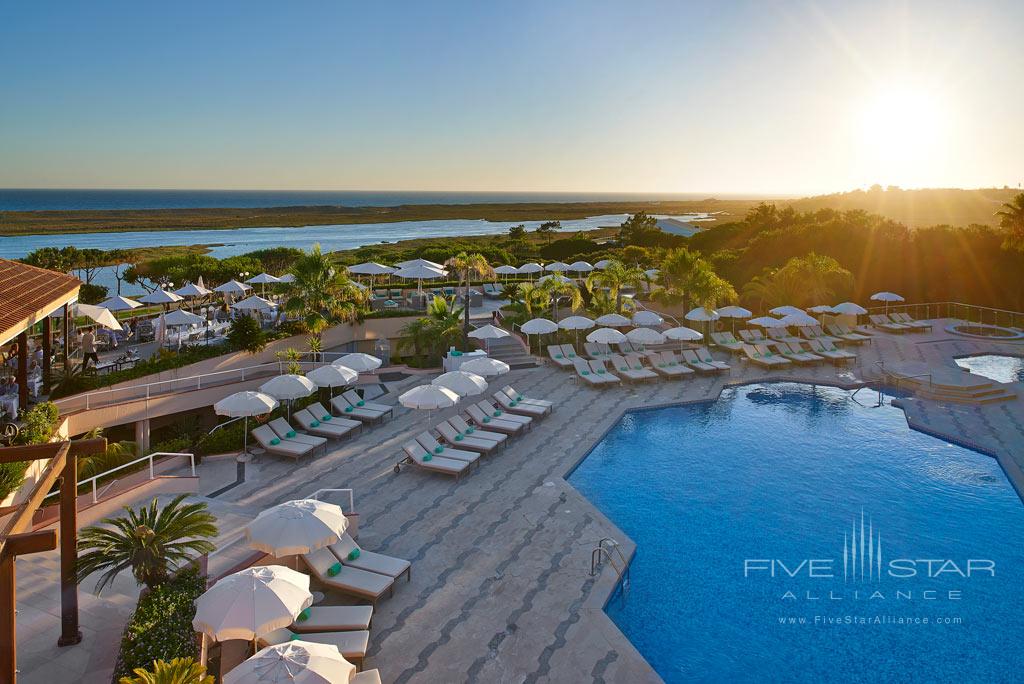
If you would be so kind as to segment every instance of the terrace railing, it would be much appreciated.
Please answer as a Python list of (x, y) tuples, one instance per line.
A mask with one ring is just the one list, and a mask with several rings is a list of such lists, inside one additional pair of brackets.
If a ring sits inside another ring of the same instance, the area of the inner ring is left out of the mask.
[[(109, 469), (77, 483), (79, 488), (86, 484), (91, 485), (92, 503), (96, 504), (99, 500), (98, 482), (114, 473), (131, 468), (139, 463), (148, 462), (149, 480), (157, 478), (154, 469), (154, 460), (165, 457), (188, 457), (190, 464), (191, 476), (196, 477), (195, 455), (191, 453), (167, 452), (155, 452), (116, 467)], [(59, 495), (60, 491), (58, 489), (44, 496), (44, 501), (52, 496)], [(107, 484), (106, 490), (116, 484), (116, 479)]]
[(883, 305), (869, 307), (869, 314), (904, 312), (916, 319), (927, 319), (946, 318), (957, 319), (969, 322), (1011, 328), (1024, 329), (1024, 313), (1015, 311), (956, 302), (932, 302), (928, 303), (890, 303), (888, 307)]

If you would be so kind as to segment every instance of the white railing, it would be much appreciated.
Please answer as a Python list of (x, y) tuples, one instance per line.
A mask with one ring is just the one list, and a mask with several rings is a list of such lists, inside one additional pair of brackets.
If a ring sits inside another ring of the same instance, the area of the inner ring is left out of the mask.
[[(54, 402), (62, 413), (78, 410), (88, 410), (138, 400), (147, 400), (157, 396), (243, 382), (249, 379), (279, 375), (285, 373), (290, 362), (286, 360), (275, 361), (249, 366), (115, 388), (96, 390), (59, 399)], [(298, 362), (304, 370), (310, 370), (315, 367), (346, 355), (349, 352), (302, 352)]]
[[(184, 456), (189, 458), (192, 478), (196, 475), (194, 454), (190, 453), (168, 452), (155, 452), (113, 468), (77, 483), (79, 487), (87, 483), (91, 483), (92, 504), (98, 503), (98, 481), (102, 478), (113, 473), (121, 471), (144, 461), (148, 461), (149, 475), (148, 480), (155, 480), (154, 465), (154, 458), (169, 456)], [(45, 495), (44, 499), (60, 494), (60, 489)], [(110, 483), (111, 487), (118, 480), (114, 480)]]
[(1016, 311), (956, 302), (928, 302), (924, 303), (890, 303), (887, 307), (883, 305), (869, 307), (869, 314), (875, 314), (889, 312), (907, 312), (912, 318), (927, 320), (939, 318), (947, 318), (1011, 328), (1024, 328), (1024, 313)]

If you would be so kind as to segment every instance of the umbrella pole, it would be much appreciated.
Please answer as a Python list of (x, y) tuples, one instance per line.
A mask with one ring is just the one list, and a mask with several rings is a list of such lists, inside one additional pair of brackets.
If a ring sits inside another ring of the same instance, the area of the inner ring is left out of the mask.
[(247, 424), (248, 416), (245, 416), (244, 419), (243, 448), (243, 455), (247, 455), (247, 434), (248, 436)]

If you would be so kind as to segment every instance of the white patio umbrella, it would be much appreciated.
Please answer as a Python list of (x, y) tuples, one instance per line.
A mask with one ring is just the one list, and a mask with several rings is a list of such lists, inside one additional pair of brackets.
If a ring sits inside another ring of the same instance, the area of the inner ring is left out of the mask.
[(797, 327), (818, 325), (818, 321), (812, 316), (804, 312), (792, 313), (785, 316), (780, 321), (786, 326), (792, 326)]
[(520, 329), (528, 338), (528, 343), (531, 335), (540, 335), (553, 333), (558, 330), (558, 324), (546, 318), (536, 318), (528, 321), (523, 324)]
[(748, 321), (748, 324), (767, 328), (776, 327), (785, 327), (785, 324), (779, 319), (768, 316), (761, 317), (753, 318)]
[(350, 385), (356, 382), (358, 378), (358, 373), (350, 368), (340, 365), (327, 364), (319, 367), (307, 373), (305, 377), (313, 382), (319, 387), (326, 387), (330, 388)]
[(241, 639), (253, 641), (272, 631), (292, 624), (297, 615), (312, 604), (313, 598), (309, 590), (310, 576), (280, 565), (253, 566), (222, 578), (195, 601), (196, 613), (192, 623), (195, 630), (203, 633), (218, 641)]
[(863, 315), (867, 313), (866, 309), (855, 303), (851, 302), (844, 302), (832, 307), (832, 312), (838, 314), (858, 316), (859, 315)]
[(489, 349), (489, 340), (494, 339), (498, 339), (511, 336), (509, 332), (503, 329), (497, 327), (491, 324), (486, 324), (470, 332), (468, 336), (475, 339), (480, 339), (485, 341), (485, 349)]
[(309, 553), (337, 542), (347, 529), (348, 521), (340, 506), (312, 499), (302, 499), (284, 502), (264, 510), (244, 528), (244, 535), (250, 547), (278, 557)]
[(284, 283), (291, 283), (295, 282), (296, 278), (294, 274), (290, 273), (286, 273), (279, 277), (279, 282)]
[(122, 330), (121, 326), (114, 315), (106, 308), (100, 306), (77, 303), (72, 306), (72, 315), (75, 317), (85, 317), (90, 319), (101, 326), (113, 330)]
[(816, 306), (811, 306), (808, 310), (814, 313), (820, 314), (829, 313), (834, 313), (832, 307), (828, 305), (818, 305)]
[(252, 285), (259, 284), (261, 285), (261, 292), (265, 294), (266, 285), (269, 284), (279, 283), (280, 279), (268, 273), (262, 273), (246, 280), (245, 282)]
[(634, 313), (631, 321), (633, 325), (642, 326), (659, 325), (663, 323), (663, 318), (655, 312), (648, 310), (642, 310)]
[(443, 264), (441, 264), (420, 258), (402, 262), (396, 264), (397, 269), (402, 269), (414, 267), (426, 267), (438, 270), (444, 270)]
[(557, 261), (548, 264), (544, 266), (544, 270), (549, 272), (560, 273), (565, 271), (570, 270), (570, 266), (563, 262)]
[(773, 308), (768, 312), (776, 316), (785, 316), (793, 314), (807, 313), (804, 310), (794, 306), (786, 305)]
[(520, 274), (532, 275), (543, 271), (545, 269), (541, 265), (535, 262), (529, 262), (520, 266), (517, 271)]
[(679, 341), (698, 341), (703, 339), (704, 335), (698, 331), (688, 327), (681, 326), (679, 327), (674, 327), (664, 331), (662, 334), (668, 339)]
[(253, 295), (232, 304), (230, 308), (241, 311), (269, 311), (275, 308), (275, 304), (257, 295)]
[(260, 386), (260, 391), (276, 399), (288, 402), (288, 417), (290, 421), (290, 414), (291, 402), (296, 399), (309, 396), (316, 390), (317, 386), (315, 382), (304, 376), (295, 374), (285, 374), (274, 377)]
[(569, 265), (568, 270), (575, 272), (583, 273), (590, 272), (594, 270), (594, 266), (588, 262), (581, 260), (576, 261)]
[(594, 268), (600, 270), (606, 269), (612, 260), (604, 259), (600, 260), (594, 264)]
[(445, 373), (433, 379), (431, 384), (450, 390), (460, 397), (475, 396), (482, 394), (487, 388), (487, 383), (484, 377), (473, 373), (459, 370)]
[(610, 313), (599, 317), (594, 321), (599, 325), (615, 327), (620, 327), (629, 326), (631, 323), (630, 319), (618, 313)]
[(579, 331), (589, 329), (596, 326), (593, 320), (583, 316), (571, 316), (559, 321), (559, 325), (560, 329), (576, 331), (576, 343), (578, 346), (579, 340)]
[(686, 313), (684, 317), (687, 320), (703, 322), (709, 322), (719, 320), (720, 315), (717, 311), (703, 307), (698, 307)]
[(355, 675), (356, 668), (344, 658), (334, 645), (302, 641), (298, 639), (262, 649), (223, 676), (223, 684), (349, 684)]
[(382, 360), (374, 356), (363, 353), (349, 353), (332, 362), (332, 365), (345, 367), (360, 373), (363, 372), (370, 372), (379, 368), (382, 364)]
[(588, 333), (585, 339), (589, 342), (595, 343), (614, 344), (618, 344), (626, 340), (627, 336), (623, 333), (612, 328), (599, 328)]
[(138, 299), (139, 302), (150, 304), (167, 304), (182, 301), (184, 297), (160, 288)]
[(395, 270), (392, 275), (399, 278), (410, 280), (416, 280), (418, 284), (418, 292), (422, 294), (422, 281), (441, 278), (447, 276), (447, 271), (437, 268), (420, 264), (415, 264)]
[(637, 327), (627, 332), (626, 336), (631, 342), (643, 345), (652, 344), (661, 344), (665, 342), (666, 338), (662, 333), (651, 328), (643, 327)]
[(433, 410), (452, 407), (457, 403), (459, 398), (458, 394), (446, 387), (433, 384), (416, 386), (399, 396), (399, 403), (405, 407), (417, 410)]
[(660, 274), (660, 270), (656, 268), (652, 268), (645, 271), (644, 273), (647, 278), (652, 279), (656, 278)]
[(393, 273), (398, 269), (375, 262), (366, 262), (347, 267), (348, 272), (353, 274), (377, 276), (378, 275), (388, 275)]
[(247, 424), (248, 417), (262, 415), (269, 413), (278, 406), (278, 401), (273, 397), (260, 392), (250, 391), (242, 391), (231, 395), (214, 404), (215, 414), (230, 417), (243, 417), (245, 422), (243, 437), (243, 453), (247, 453), (247, 439), (248, 435)]
[(519, 271), (517, 267), (509, 265), (500, 265), (494, 268), (495, 274), (503, 276), (513, 275), (518, 274)]
[(175, 294), (184, 298), (191, 298), (207, 296), (213, 292), (200, 284), (188, 283), (174, 291)]
[(141, 306), (143, 303), (118, 295), (106, 300), (99, 305), (101, 308), (105, 308), (109, 311), (121, 311), (132, 310)]
[(551, 273), (551, 274), (540, 277), (537, 282), (540, 283), (545, 282), (549, 280), (554, 280), (563, 283), (570, 283), (573, 281), (571, 279), (565, 276), (560, 273)]
[(163, 320), (165, 325), (173, 327), (191, 325), (199, 325), (205, 323), (205, 319), (200, 316), (183, 309), (177, 309), (163, 316)]
[(752, 317), (752, 312), (744, 308), (737, 306), (731, 305), (716, 309), (721, 318), (735, 318), (742, 319)]
[(460, 370), (487, 378), (500, 376), (510, 371), (510, 366), (502, 361), (488, 357), (480, 357), (469, 360), (460, 366)]
[(233, 279), (225, 283), (214, 288), (213, 291), (224, 294), (233, 294), (231, 295), (243, 294), (251, 290), (251, 286), (247, 285), (236, 280)]
[(884, 291), (878, 292), (871, 295), (870, 299), (874, 301), (880, 301), (885, 302), (885, 312), (888, 313), (888, 306), (890, 302), (902, 302), (906, 300), (903, 297), (895, 293)]

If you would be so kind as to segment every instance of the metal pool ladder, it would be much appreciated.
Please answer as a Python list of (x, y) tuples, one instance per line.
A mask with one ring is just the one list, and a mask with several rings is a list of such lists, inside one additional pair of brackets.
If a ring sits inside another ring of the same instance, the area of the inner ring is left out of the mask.
[(611, 537), (601, 539), (592, 552), (590, 576), (595, 576), (605, 560), (614, 568), (624, 592), (629, 588), (629, 565), (621, 550), (619, 543)]

